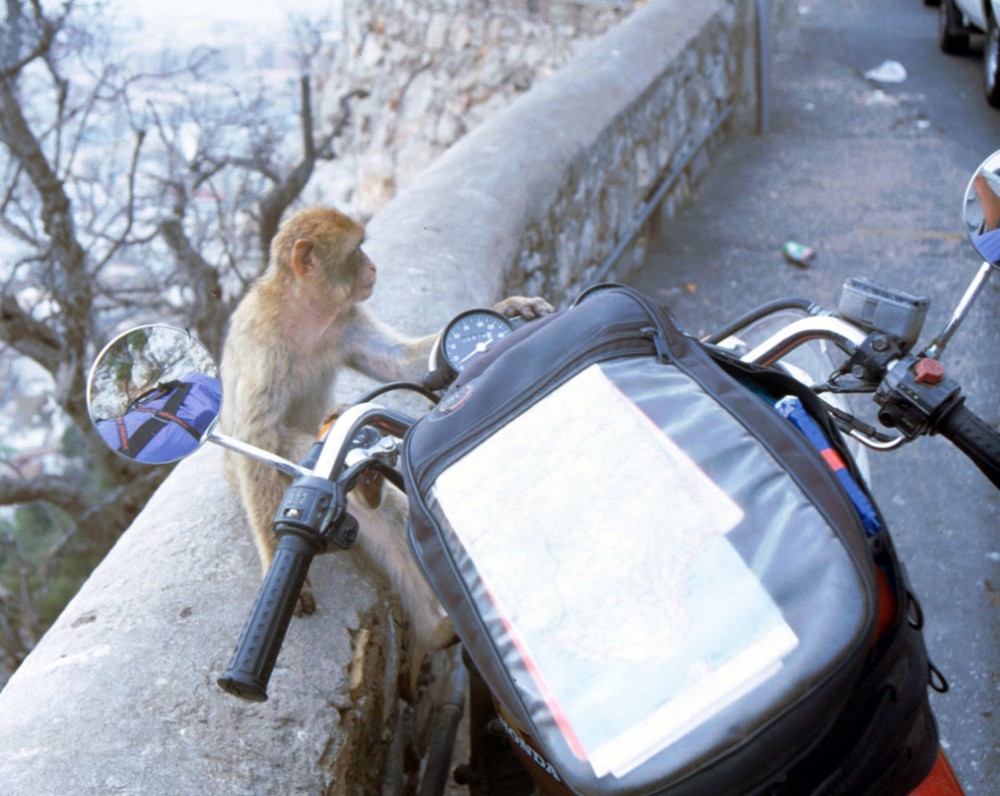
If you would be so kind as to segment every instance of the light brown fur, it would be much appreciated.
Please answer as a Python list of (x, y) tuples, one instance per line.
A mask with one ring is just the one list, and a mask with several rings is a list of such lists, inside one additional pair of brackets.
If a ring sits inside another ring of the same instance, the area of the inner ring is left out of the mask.
[[(404, 337), (382, 322), (361, 304), (372, 292), (377, 270), (361, 249), (365, 231), (360, 225), (333, 209), (320, 207), (297, 212), (284, 223), (272, 243), (268, 268), (240, 302), (232, 317), (221, 363), (223, 387), (222, 424), (229, 435), (296, 461), (305, 453), (328, 409), (337, 371), (346, 365), (381, 381), (420, 379), (436, 335), (416, 339)], [(422, 651), (439, 648), (453, 637), (449, 622), (413, 562), (401, 533), (405, 526), (406, 498), (389, 486), (380, 512), (387, 522), (360, 537), (362, 551), (384, 574), (399, 594)], [(263, 569), (269, 567), (276, 541), (270, 525), (289, 480), (272, 467), (227, 451), (226, 471), (246, 510)], [(552, 310), (545, 300), (511, 297), (495, 307), (531, 319)], [(299, 606), (306, 614), (313, 609), (312, 596), (306, 591)]]

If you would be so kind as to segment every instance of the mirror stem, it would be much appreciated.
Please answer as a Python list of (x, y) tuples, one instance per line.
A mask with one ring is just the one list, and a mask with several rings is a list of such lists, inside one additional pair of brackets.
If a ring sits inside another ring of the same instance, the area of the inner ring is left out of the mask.
[(926, 350), (925, 356), (934, 359), (939, 359), (944, 349), (963, 321), (995, 267), (989, 263), (984, 261), (978, 273), (970, 284), (948, 323), (944, 329)]
[(272, 453), (236, 439), (217, 431), (212, 430), (207, 440), (223, 447), (270, 465), (283, 472), (293, 477), (312, 475), (311, 471)]

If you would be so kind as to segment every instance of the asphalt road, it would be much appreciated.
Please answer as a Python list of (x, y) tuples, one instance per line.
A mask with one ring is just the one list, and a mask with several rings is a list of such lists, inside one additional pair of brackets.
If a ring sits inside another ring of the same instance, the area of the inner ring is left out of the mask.
[[(938, 51), (936, 10), (916, 0), (801, 0), (802, 32), (797, 48), (778, 56), (773, 65), (768, 128), (764, 135), (738, 137), (715, 158), (711, 171), (694, 190), (693, 203), (656, 231), (645, 266), (631, 282), (668, 303), (686, 329), (700, 335), (766, 300), (795, 294), (835, 308), (841, 284), (849, 276), (866, 276), (933, 299), (922, 340), (927, 343), (944, 325), (980, 263), (960, 228), (961, 199), (975, 167), (1000, 145), (1000, 114), (982, 98), (979, 54), (955, 58)], [(969, 796), (1000, 794), (1000, 493), (950, 444), (935, 436), (894, 452), (872, 455), (872, 484), (926, 614), (926, 637), (932, 658), (951, 683), (951, 693), (932, 696), (943, 742)], [(970, 406), (993, 425), (1000, 424), (1000, 274), (996, 274), (942, 359), (949, 374), (962, 384)], [(818, 249), (816, 261), (806, 270), (786, 264), (779, 249), (786, 240), (800, 241)], [(901, 62), (908, 76), (899, 84), (877, 84), (863, 74), (887, 60)]]

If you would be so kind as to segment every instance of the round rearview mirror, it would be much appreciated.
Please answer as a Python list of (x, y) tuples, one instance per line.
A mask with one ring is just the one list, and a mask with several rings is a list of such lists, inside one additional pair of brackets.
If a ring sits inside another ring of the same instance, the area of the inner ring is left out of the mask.
[(132, 460), (152, 464), (164, 464), (176, 461), (195, 451), (208, 437), (220, 414), (222, 393), (218, 369), (205, 347), (187, 332), (168, 325), (148, 325), (133, 328), (119, 335), (104, 348), (93, 365), (88, 381), (87, 396), (89, 414), (101, 437), (111, 450)]
[(1000, 149), (988, 157), (975, 172), (966, 189), (963, 206), (963, 215), (967, 233), (980, 256), (994, 267), (1000, 267)]

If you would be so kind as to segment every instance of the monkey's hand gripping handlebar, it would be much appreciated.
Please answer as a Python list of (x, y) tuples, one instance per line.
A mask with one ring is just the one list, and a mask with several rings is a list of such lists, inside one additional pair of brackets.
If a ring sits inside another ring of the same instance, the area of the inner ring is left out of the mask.
[(401, 487), (399, 473), (393, 468), (401, 439), (414, 419), (371, 403), (360, 403), (345, 411), (299, 466), (277, 460), (268, 454), (258, 456), (250, 447), (227, 439), (216, 440), (244, 454), (256, 457), (294, 475), (294, 481), (287, 490), (272, 522), (278, 541), (275, 553), (225, 673), (217, 681), (227, 693), (252, 701), (266, 701), (268, 683), (314, 555), (350, 548), (359, 534), (358, 522), (348, 513), (347, 494), (366, 473), (376, 470)]

